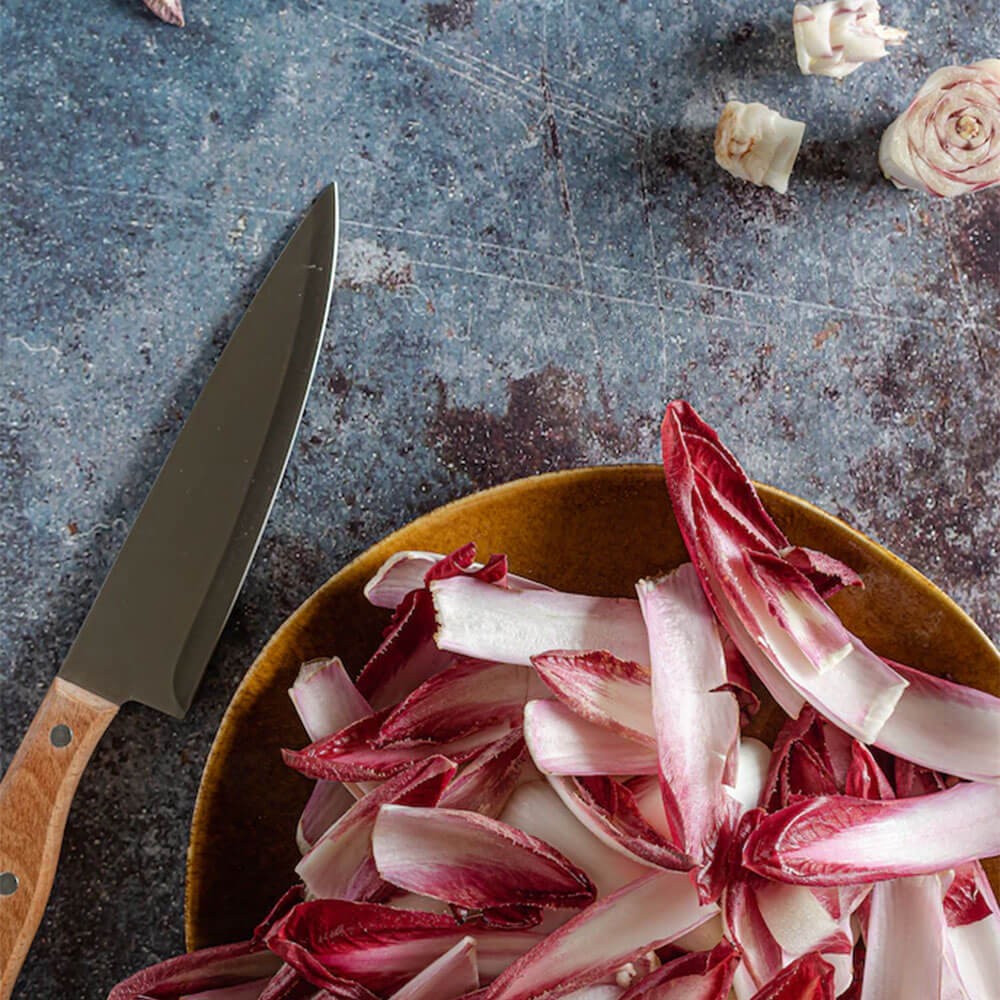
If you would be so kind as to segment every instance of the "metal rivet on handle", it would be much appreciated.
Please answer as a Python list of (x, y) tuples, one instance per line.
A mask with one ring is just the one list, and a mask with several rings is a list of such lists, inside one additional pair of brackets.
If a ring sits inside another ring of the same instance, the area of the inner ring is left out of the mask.
[(19, 879), (13, 872), (5, 871), (0, 874), (0, 896), (9, 896), (14, 894), (17, 890), (19, 886)]
[(71, 743), (73, 736), (72, 730), (66, 724), (58, 724), (51, 729), (50, 734), (50, 740), (53, 746), (59, 748), (63, 748), (67, 746)]

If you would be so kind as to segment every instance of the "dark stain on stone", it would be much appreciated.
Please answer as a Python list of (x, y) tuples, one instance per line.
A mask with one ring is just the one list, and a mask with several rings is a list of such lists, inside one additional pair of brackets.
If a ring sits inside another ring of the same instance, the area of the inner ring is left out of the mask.
[(447, 2), (429, 3), (425, 4), (424, 9), (428, 30), (443, 32), (461, 30), (472, 26), (475, 9), (475, 0), (447, 0)]
[(657, 129), (649, 134), (640, 135), (636, 140), (636, 160), (646, 195), (651, 198), (676, 193), (674, 189), (677, 174), (686, 174), (700, 190), (711, 176), (714, 180), (714, 129), (698, 129), (681, 126), (672, 126), (667, 128)]
[(760, 396), (761, 392), (774, 381), (774, 367), (771, 358), (775, 350), (774, 344), (764, 343), (758, 346), (754, 353), (753, 359), (748, 365), (731, 368), (731, 377), (742, 388), (738, 398), (741, 403), (751, 402)]
[(546, 155), (553, 160), (556, 165), (560, 192), (560, 198), (563, 212), (567, 217), (571, 215), (571, 206), (565, 168), (562, 162), (563, 157), (559, 133), (555, 113), (555, 106), (546, 68), (543, 64), (540, 70), (540, 86), (546, 110), (546, 129), (544, 147)]
[(1000, 199), (988, 195), (977, 199), (972, 197), (956, 200), (954, 207), (954, 229), (953, 246), (958, 268), (969, 280), (978, 285), (1000, 289)]
[(640, 435), (650, 430), (634, 421), (622, 427), (611, 418), (609, 400), (600, 405), (601, 393), (590, 390), (585, 377), (550, 364), (538, 371), (508, 382), (506, 411), (501, 415), (482, 409), (448, 405), (446, 386), (438, 380), (438, 403), (427, 429), (427, 441), (445, 464), (462, 470), (478, 489), (523, 476), (586, 464), (597, 453), (625, 454), (636, 449)]
[(329, 391), (339, 398), (345, 398), (350, 391), (353, 385), (353, 381), (347, 375), (343, 368), (338, 367), (329, 376), (327, 382), (327, 387)]
[[(852, 463), (856, 515), (867, 518), (861, 526), (954, 594), (989, 635), (1000, 635), (1000, 613), (987, 582), (1000, 574), (1000, 555), (992, 537), (984, 536), (991, 512), (995, 509), (1000, 446), (1000, 408), (996, 397), (976, 394), (975, 355), (948, 359), (944, 364), (928, 364), (926, 348), (913, 335), (901, 339), (879, 368), (869, 374), (867, 366), (854, 365), (857, 379), (870, 397), (873, 417), (884, 426), (893, 424), (901, 411), (914, 413), (913, 421), (924, 433), (905, 453), (875, 445)], [(929, 403), (915, 412), (912, 400), (922, 395)]]
[(823, 184), (834, 182), (849, 182), (866, 191), (876, 185), (884, 183), (878, 163), (878, 149), (881, 136), (893, 118), (887, 114), (879, 117), (847, 138), (840, 140), (806, 138), (796, 159), (791, 183), (801, 182), (804, 178), (811, 178)]

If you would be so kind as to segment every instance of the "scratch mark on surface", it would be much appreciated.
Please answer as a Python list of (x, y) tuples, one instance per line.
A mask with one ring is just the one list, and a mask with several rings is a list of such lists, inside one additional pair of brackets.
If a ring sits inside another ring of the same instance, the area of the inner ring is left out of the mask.
[(580, 242), (571, 200), (567, 174), (559, 137), (554, 104), (544, 63), (540, 71), (540, 84), (545, 102), (549, 137), (551, 145), (551, 154), (555, 165), (559, 183), (561, 202), (567, 221), (588, 319), (593, 333), (593, 322), (590, 298), (590, 291)]
[[(872, 311), (754, 291), (749, 289), (661, 274), (661, 284), (716, 292), (728, 296), (759, 301), (771, 306), (799, 306), (806, 309), (836, 314), (845, 318), (906, 325), (915, 328), (937, 329), (937, 321), (918, 316), (882, 311)], [(574, 258), (561, 254), (495, 243), (453, 233), (441, 233), (405, 227), (389, 226), (346, 218), (342, 220), (342, 226), (368, 230), (400, 233), (423, 239), (439, 240), (444, 244), (463, 242), (487, 250), (506, 254), (511, 261), (523, 254), (541, 260), (572, 262)], [(138, 204), (144, 201), (159, 202), (185, 207), (218, 208), (220, 203), (198, 198), (116, 188), (104, 188), (92, 185), (61, 184), (59, 190), (100, 196), (125, 198)], [(240, 201), (230, 207), (288, 220), (301, 211), (301, 206), (286, 209), (267, 207), (248, 201)], [(649, 279), (651, 272), (592, 261), (587, 264), (589, 269)], [(18, 183), (43, 191), (53, 191), (52, 183), (23, 177)], [(978, 324), (978, 329), (1000, 334), (1000, 326), (984, 320)], [(607, 297), (610, 302), (616, 297)]]
[[(604, 302), (625, 304), (650, 309), (660, 309), (658, 302), (587, 290), (573, 286), (568, 286), (473, 268), (414, 259), (413, 263), (416, 267), (452, 272), (529, 287), (561, 294), (570, 294)], [(770, 329), (770, 324), (752, 322), (718, 313), (710, 313), (694, 309), (687, 309), (665, 303), (663, 307), (665, 312), (690, 318), (694, 317), (725, 323), (745, 324), (754, 328), (764, 330)]]
[[(435, 41), (434, 50), (446, 58), (435, 58), (425, 50), (426, 38), (403, 25), (380, 22), (369, 14), (356, 21), (323, 8), (330, 18), (395, 50), (426, 63), (435, 69), (463, 80), (475, 89), (509, 106), (519, 104), (535, 105), (544, 101), (544, 96), (538, 87), (524, 81), (516, 75), (484, 60), (477, 60), (478, 66), (467, 58), (453, 54), (454, 50)], [(632, 134), (633, 130), (625, 124), (572, 102), (558, 107), (567, 127), (585, 134)], [(494, 78), (488, 81), (478, 70), (483, 70)]]
[(955, 284), (959, 292), (961, 303), (959, 330), (969, 336), (975, 347), (979, 364), (984, 374), (989, 374), (989, 368), (975, 322), (970, 319), (973, 310), (973, 306), (969, 299), (964, 273), (959, 264), (952, 237), (951, 216), (946, 216), (944, 225), (942, 229)]
[(62, 357), (63, 352), (57, 347), (53, 345), (33, 345), (21, 336), (10, 337), (10, 343), (17, 344), (21, 346), (30, 353), (37, 354), (48, 352), (52, 352), (57, 357)]
[[(638, 134), (638, 130), (627, 122), (633, 121), (633, 113), (625, 109), (604, 101), (599, 97), (562, 78), (557, 78), (550, 71), (548, 77), (551, 83), (558, 84), (560, 88), (572, 89), (593, 101), (602, 103), (615, 113), (616, 117), (602, 112), (588, 104), (575, 101), (568, 101), (564, 95), (560, 97), (564, 109), (576, 113), (583, 117), (590, 117), (607, 126), (609, 130)], [(532, 72), (531, 67), (524, 63), (525, 75), (518, 75), (497, 64), (467, 52), (463, 53), (443, 41), (438, 43), (438, 47), (446, 49), (455, 61), (464, 62), (471, 67), (479, 66), (523, 88), (531, 88), (526, 76)]]
[(660, 279), (661, 270), (657, 245), (651, 219), (648, 178), (644, 150), (644, 140), (640, 137), (638, 160), (642, 214), (646, 227), (651, 257), (653, 284), (658, 305), (658, 320), (663, 341), (660, 348), (665, 352), (667, 332), (664, 310), (664, 300), (662, 287)]

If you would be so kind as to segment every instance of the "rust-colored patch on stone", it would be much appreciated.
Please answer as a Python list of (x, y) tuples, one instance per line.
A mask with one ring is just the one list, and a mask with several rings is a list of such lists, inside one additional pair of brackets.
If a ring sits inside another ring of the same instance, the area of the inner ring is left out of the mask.
[(66, 525), (66, 529), (70, 537), (76, 536), (79, 532), (79, 528), (78, 523), (74, 520), (69, 520)]
[(976, 384), (970, 372), (978, 362), (972, 354), (939, 364), (929, 363), (926, 348), (914, 334), (902, 338), (874, 372), (858, 366), (857, 378), (870, 397), (873, 417), (887, 427), (898, 420), (918, 394), (931, 402), (917, 415), (924, 437), (903, 453), (887, 445), (872, 447), (855, 461), (852, 468), (856, 512), (862, 516), (861, 527), (954, 595), (989, 634), (1000, 635), (1000, 610), (987, 583), (1000, 573), (1000, 555), (989, 527), (1000, 478), (1000, 408), (995, 397), (979, 396), (968, 388)]
[(438, 381), (439, 401), (427, 429), (427, 440), (444, 463), (463, 470), (477, 489), (536, 473), (588, 464), (598, 452), (626, 453), (636, 449), (639, 433), (648, 434), (651, 428), (618, 424), (609, 416), (607, 400), (601, 407), (600, 392), (589, 390), (585, 376), (551, 365), (508, 382), (506, 411), (501, 415), (484, 409), (448, 405), (446, 385)]
[(815, 335), (813, 339), (813, 347), (817, 349), (821, 348), (827, 341), (838, 334), (842, 328), (842, 323), (831, 320), (824, 325)]
[(1000, 199), (988, 195), (981, 197), (969, 197), (956, 201), (954, 209), (954, 230), (953, 244), (958, 267), (975, 284), (1000, 289)]

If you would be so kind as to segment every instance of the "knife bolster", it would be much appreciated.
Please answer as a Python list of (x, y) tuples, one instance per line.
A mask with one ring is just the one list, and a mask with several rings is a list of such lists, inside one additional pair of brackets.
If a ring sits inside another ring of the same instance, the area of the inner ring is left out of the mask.
[(78, 782), (92, 753), (119, 706), (57, 676), (52, 683), (0, 784), (0, 999), (7, 1000), (39, 924), (52, 887), (67, 817)]

